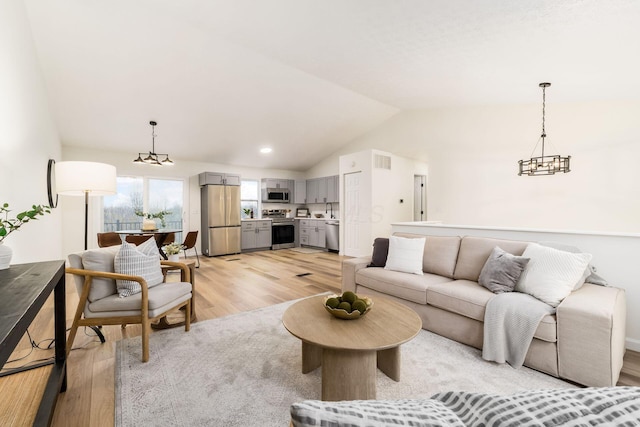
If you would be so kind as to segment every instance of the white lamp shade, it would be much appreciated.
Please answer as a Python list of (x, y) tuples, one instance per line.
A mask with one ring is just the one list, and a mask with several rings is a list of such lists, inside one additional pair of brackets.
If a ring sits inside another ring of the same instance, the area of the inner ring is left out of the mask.
[(56, 191), (59, 195), (82, 196), (86, 193), (91, 196), (99, 196), (115, 194), (117, 192), (116, 181), (116, 170), (115, 166), (102, 163), (78, 161), (66, 161), (55, 163)]

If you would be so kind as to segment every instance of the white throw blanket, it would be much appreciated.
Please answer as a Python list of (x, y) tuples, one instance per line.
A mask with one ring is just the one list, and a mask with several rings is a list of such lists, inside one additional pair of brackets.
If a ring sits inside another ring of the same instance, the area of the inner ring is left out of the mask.
[(555, 308), (527, 294), (516, 292), (500, 293), (490, 299), (486, 306), (484, 320), (484, 336), (482, 357), (486, 360), (501, 363), (508, 362), (513, 368), (519, 368), (524, 364), (525, 357), (540, 321), (547, 315), (555, 313)]

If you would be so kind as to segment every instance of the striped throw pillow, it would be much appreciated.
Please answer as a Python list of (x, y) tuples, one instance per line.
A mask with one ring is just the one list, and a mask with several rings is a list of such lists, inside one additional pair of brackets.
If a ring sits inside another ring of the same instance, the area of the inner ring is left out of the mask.
[[(160, 255), (154, 238), (152, 238), (137, 246), (124, 241), (114, 260), (114, 269), (116, 273), (140, 276), (145, 279), (149, 288), (162, 283), (164, 279), (160, 264)], [(117, 291), (120, 297), (127, 297), (141, 292), (141, 288), (138, 282), (127, 280), (116, 280)]]

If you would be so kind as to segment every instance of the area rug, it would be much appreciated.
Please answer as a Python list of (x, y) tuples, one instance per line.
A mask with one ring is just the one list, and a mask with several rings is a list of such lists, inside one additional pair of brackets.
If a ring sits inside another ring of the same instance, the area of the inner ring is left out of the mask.
[[(166, 426), (287, 426), (289, 422), (289, 407), (293, 402), (309, 399), (321, 399), (321, 368), (305, 375), (301, 373), (301, 342), (285, 330), (281, 322), (282, 313), (293, 301), (261, 309), (193, 324), (190, 333), (178, 328), (152, 333), (150, 339), (150, 359), (148, 363), (141, 363), (141, 343), (139, 337), (117, 342), (116, 367), (115, 426), (161, 425)], [(510, 393), (528, 389), (549, 388), (575, 388), (571, 384), (528, 368), (515, 369), (482, 360), (480, 351), (423, 330), (417, 337), (402, 346), (402, 379), (397, 383), (378, 371), (377, 381), (378, 399), (425, 398), (442, 391), (460, 391)]]

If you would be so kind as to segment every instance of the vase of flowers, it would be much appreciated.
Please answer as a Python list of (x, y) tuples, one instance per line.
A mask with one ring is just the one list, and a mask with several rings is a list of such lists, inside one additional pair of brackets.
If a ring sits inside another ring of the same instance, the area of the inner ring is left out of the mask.
[(11, 211), (8, 203), (3, 203), (0, 207), (0, 270), (9, 268), (12, 256), (12, 249), (4, 244), (4, 239), (9, 236), (12, 232), (19, 230), (21, 226), (30, 221), (39, 219), (37, 217), (50, 212), (50, 206), (33, 205), (31, 209), (17, 214), (14, 218), (9, 218), (9, 212)]
[(147, 213), (140, 210), (135, 210), (134, 212), (136, 216), (140, 216), (143, 217), (143, 221), (142, 228), (143, 231), (150, 231), (158, 229), (155, 219), (160, 219), (162, 228), (166, 227), (166, 223), (164, 217), (172, 213), (169, 211), (162, 211), (155, 213)]
[(163, 251), (167, 254), (169, 262), (170, 261), (178, 262), (179, 260), (179, 255), (180, 251), (184, 249), (184, 245), (177, 243), (174, 242), (163, 246)]

